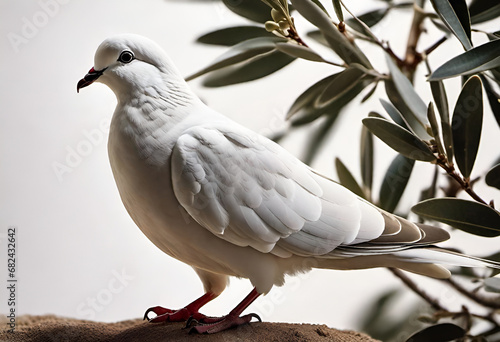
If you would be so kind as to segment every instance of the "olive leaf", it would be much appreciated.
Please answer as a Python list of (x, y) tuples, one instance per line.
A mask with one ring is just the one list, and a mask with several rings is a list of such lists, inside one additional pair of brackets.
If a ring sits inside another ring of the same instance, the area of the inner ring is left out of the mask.
[(402, 115), (396, 107), (391, 103), (383, 99), (379, 99), (383, 107), (389, 115), (393, 121), (399, 125), (407, 130), (410, 130), (407, 125)]
[(477, 202), (454, 198), (436, 198), (423, 201), (412, 207), (412, 211), (418, 215), (424, 218), (441, 222), (449, 225), (453, 227), (475, 235), (487, 237), (495, 237), (500, 235), (500, 213), (488, 206)]
[(389, 212), (394, 212), (398, 204), (407, 185), (412, 172), (415, 161), (406, 157), (402, 154), (398, 154), (391, 163), (384, 177), (380, 190), (379, 197), (380, 207)]
[(431, 81), (430, 84), (433, 97), (437, 108), (440, 115), (441, 128), (442, 136), (442, 142), (445, 148), (446, 153), (448, 160), (453, 160), (453, 148), (452, 133), (449, 112), (449, 108), (446, 91), (444, 85), (442, 81)]
[(484, 284), (485, 285), (484, 289), (489, 292), (498, 293), (500, 293), (500, 278), (492, 277), (494, 278), (491, 278), (485, 279)]
[(337, 17), (340, 22), (344, 21), (344, 18), (342, 8), (340, 2), (340, 0), (332, 0), (333, 5), (334, 9), (335, 12)]
[(494, 187), (500, 190), (500, 164), (498, 164), (495, 166), (487, 172), (485, 179), (486, 184), (492, 187)]
[(465, 83), (455, 106), (452, 123), (453, 148), (455, 155), (455, 160), (460, 171), (465, 178), (469, 178), (474, 165), (478, 150), (481, 136), (483, 116), (483, 111), (482, 88), (480, 77), (473, 76)]
[(497, 18), (500, 14), (500, 2), (493, 1), (489, 0), (474, 0), (469, 4), (469, 9), (471, 20), (471, 24), (476, 24), (491, 20)]
[[(360, 161), (362, 181), (364, 187), (370, 195), (372, 188), (373, 181), (374, 163), (373, 136), (373, 135), (363, 124), (362, 129), (360, 147)], [(370, 196), (367, 196), (369, 200)]]
[(286, 119), (290, 119), (293, 116), (301, 111), (305, 107), (314, 102), (317, 97), (322, 93), (325, 87), (337, 77), (341, 73), (337, 73), (332, 75), (328, 76), (317, 82), (311, 86), (307, 89), (300, 95), (296, 99), (288, 111)]
[(277, 71), (286, 66), (296, 59), (279, 51), (271, 51), (273, 52), (259, 55), (248, 61), (236, 65), (232, 65), (223, 69), (213, 72), (203, 80), (203, 85), (207, 87), (218, 87), (251, 81), (267, 76)]
[(460, 41), (465, 49), (468, 50), (472, 49), (471, 36), (470, 19), (469, 14), (465, 0), (430, 0), (434, 8), (443, 22)]
[(439, 80), (457, 76), (468, 75), (500, 67), (500, 38), (486, 43), (463, 53), (446, 62), (434, 71), (429, 78), (429, 81)]
[(428, 327), (412, 335), (406, 342), (422, 342), (441, 341), (439, 342), (453, 341), (465, 337), (466, 331), (462, 328), (454, 324), (450, 323), (443, 323)]
[(316, 100), (315, 105), (317, 107), (324, 107), (330, 104), (345, 93), (347, 92), (357, 85), (357, 84), (366, 73), (360, 68), (354, 66), (349, 67), (340, 73), (338, 75), (334, 80), (327, 85), (320, 95)]
[(441, 137), (441, 128), (433, 106), (432, 101), (429, 105), (428, 110), (428, 118), (431, 126), (432, 134), (436, 144), (436, 147), (438, 151), (441, 155), (446, 155), (445, 149)]
[(342, 185), (357, 195), (363, 198), (366, 197), (361, 187), (356, 180), (352, 174), (342, 161), (338, 157), (335, 160), (335, 165), (340, 184)]
[(427, 107), (414, 88), (408, 79), (395, 64), (390, 56), (386, 54), (386, 61), (390, 71), (392, 79), (401, 99), (411, 111), (402, 112), (404, 119), (410, 129), (419, 137), (426, 140), (430, 137), (425, 127), (429, 126), (427, 119)]
[(490, 107), (496, 120), (498, 125), (500, 126), (500, 93), (496, 92), (491, 83), (489, 79), (488, 79), (483, 75), (480, 76), (484, 89), (485, 90)]
[(291, 1), (295, 8), (302, 16), (314, 25), (319, 28), (330, 46), (340, 58), (348, 64), (353, 63), (358, 63), (369, 69), (373, 69), (369, 61), (363, 52), (352, 42), (347, 39), (337, 28), (332, 22), (330, 17), (318, 6), (309, 0), (291, 0)]
[(311, 49), (311, 48), (291, 43), (277, 43), (276, 48), (280, 51), (285, 53), (293, 57), (300, 58), (312, 61), (330, 63), (321, 57), (318, 53)]
[(396, 151), (411, 159), (425, 161), (435, 161), (435, 156), (429, 148), (428, 145), (416, 136), (407, 130), (384, 119), (374, 118), (370, 117), (362, 120), (363, 124), (375, 135)]
[(205, 74), (225, 67), (230, 66), (274, 50), (277, 42), (284, 42), (287, 40), (277, 37), (261, 37), (247, 40), (232, 47), (206, 67), (190, 76), (185, 79), (188, 81)]
[(253, 38), (264, 37), (274, 37), (271, 33), (267, 32), (264, 28), (256, 26), (236, 26), (234, 27), (230, 27), (213, 31), (203, 35), (198, 38), (197, 42), (204, 44), (216, 45), (225, 46), (231, 46)]
[(251, 20), (256, 22), (263, 23), (270, 18), (270, 14), (269, 7), (261, 1), (249, 0), (240, 0), (236, 1), (232, 0), (222, 0), (225, 6), (233, 12), (243, 17)]
[[(317, 97), (321, 95), (327, 83), (325, 78), (325, 84), (321, 81), (314, 85), (314, 89), (303, 96), (301, 94), (292, 107), (293, 111), (289, 111), (292, 123), (292, 126), (298, 126), (309, 123), (323, 115), (330, 115), (337, 112), (353, 100), (369, 83), (369, 81), (363, 79), (347, 91), (342, 93), (327, 105), (319, 107), (316, 104)], [(299, 107), (298, 103), (303, 103), (303, 105)], [(332, 77), (330, 81), (333, 81), (334, 77)], [(335, 74), (335, 78), (339, 75)]]
[(346, 20), (347, 25), (351, 27), (355, 30), (366, 35), (370, 35), (366, 30), (364, 26), (358, 22), (358, 20), (367, 25), (365, 26), (371, 27), (375, 25), (381, 21), (385, 17), (389, 11), (388, 7), (387, 9), (379, 9), (367, 12), (361, 15), (357, 16), (357, 20), (353, 18), (350, 18)]
[(312, 134), (313, 138), (308, 141), (306, 148), (305, 156), (303, 162), (310, 165), (316, 156), (326, 137), (336, 122), (342, 108), (336, 108), (329, 112), (325, 121), (320, 125), (315, 134)]

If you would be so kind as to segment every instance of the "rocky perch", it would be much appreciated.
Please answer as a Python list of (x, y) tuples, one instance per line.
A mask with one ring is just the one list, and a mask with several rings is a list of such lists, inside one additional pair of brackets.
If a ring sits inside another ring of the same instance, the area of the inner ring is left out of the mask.
[(356, 332), (335, 330), (323, 325), (276, 323), (253, 323), (213, 335), (207, 335), (189, 334), (184, 323), (170, 323), (150, 324), (140, 319), (124, 321), (113, 323), (104, 323), (59, 317), (51, 315), (41, 316), (34, 316), (26, 315), (17, 318), (15, 332), (11, 333), (6, 330), (6, 319), (0, 320), (2, 327), (0, 331), (0, 341), (19, 342), (48, 342), (52, 341), (62, 342), (66, 341), (93, 342), (166, 341), (181, 341), (226, 342), (244, 341), (275, 342), (281, 341), (316, 342), (336, 341), (341, 342), (373, 342), (377, 341), (364, 334)]

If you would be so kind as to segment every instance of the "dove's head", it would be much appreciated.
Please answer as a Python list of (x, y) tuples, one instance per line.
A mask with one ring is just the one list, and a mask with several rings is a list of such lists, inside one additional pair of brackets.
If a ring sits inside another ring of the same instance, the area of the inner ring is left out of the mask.
[(77, 91), (97, 81), (105, 84), (111, 88), (119, 98), (123, 95), (129, 95), (135, 91), (161, 91), (161, 87), (167, 87), (168, 82), (172, 84), (184, 83), (184, 81), (177, 71), (164, 51), (154, 42), (142, 36), (131, 34), (124, 34), (109, 38), (102, 42), (95, 53), (94, 61), (94, 65), (86, 75), (78, 82)]

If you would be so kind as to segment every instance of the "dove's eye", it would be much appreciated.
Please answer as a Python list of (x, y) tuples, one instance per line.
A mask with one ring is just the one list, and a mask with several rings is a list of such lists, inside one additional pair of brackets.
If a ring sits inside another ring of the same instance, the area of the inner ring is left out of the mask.
[(118, 59), (118, 61), (122, 62), (123, 63), (130, 63), (134, 58), (134, 56), (132, 52), (128, 51), (123, 51), (120, 55)]

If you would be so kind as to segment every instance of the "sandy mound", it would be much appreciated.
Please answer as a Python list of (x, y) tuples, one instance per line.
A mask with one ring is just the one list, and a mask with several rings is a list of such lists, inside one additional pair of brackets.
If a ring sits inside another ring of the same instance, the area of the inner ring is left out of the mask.
[(91, 342), (104, 341), (108, 342), (149, 341), (193, 341), (216, 342), (251, 341), (268, 342), (275, 341), (324, 342), (328, 341), (349, 342), (375, 342), (377, 341), (363, 334), (355, 332), (335, 330), (322, 325), (275, 323), (253, 323), (213, 335), (205, 335), (189, 334), (183, 323), (150, 324), (139, 319), (112, 323), (102, 323), (57, 317), (52, 315), (40, 316), (26, 316), (17, 317), (17, 325), (14, 333), (8, 333), (5, 328), (5, 318), (2, 322), (2, 327), (0, 333), (0, 341), (19, 342), (23, 341), (38, 342), (59, 342), (68, 341)]

